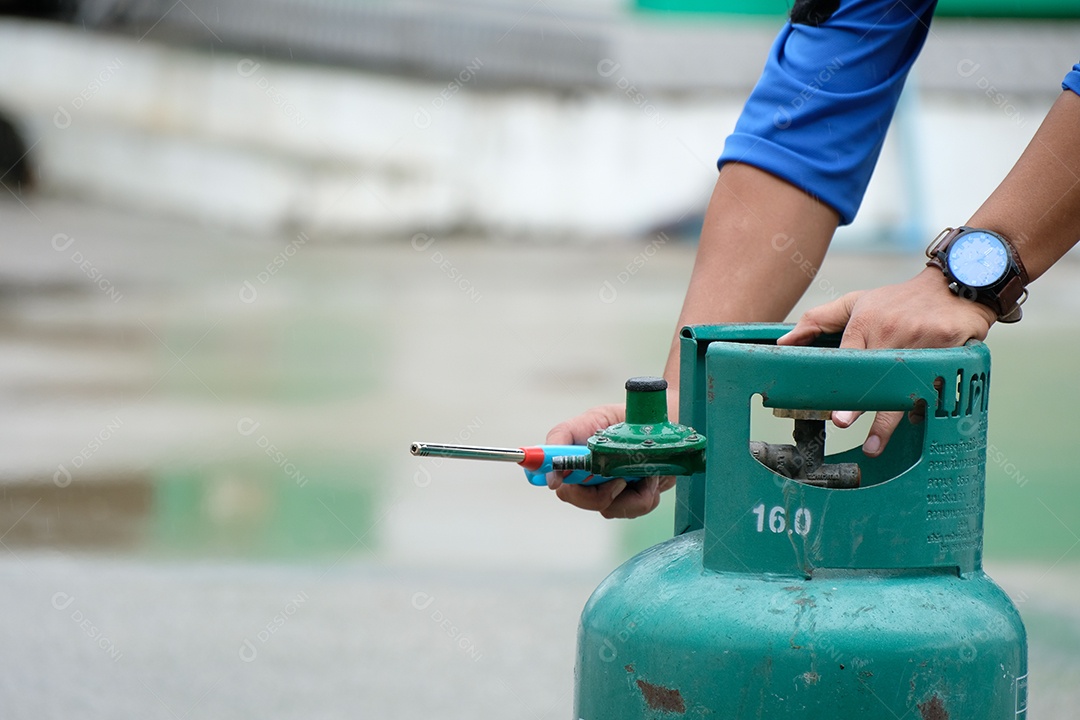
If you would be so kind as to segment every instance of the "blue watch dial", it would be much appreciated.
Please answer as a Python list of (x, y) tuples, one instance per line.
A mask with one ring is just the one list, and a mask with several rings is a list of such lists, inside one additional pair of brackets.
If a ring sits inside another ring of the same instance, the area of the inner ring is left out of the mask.
[(1009, 264), (1009, 252), (1003, 242), (996, 236), (986, 232), (976, 231), (961, 236), (953, 242), (948, 251), (947, 261), (950, 272), (957, 281), (969, 287), (985, 287), (993, 284), (1005, 274)]

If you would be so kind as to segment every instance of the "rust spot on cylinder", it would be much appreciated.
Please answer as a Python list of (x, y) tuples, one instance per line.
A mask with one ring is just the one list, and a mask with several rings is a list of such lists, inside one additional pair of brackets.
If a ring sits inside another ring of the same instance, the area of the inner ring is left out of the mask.
[(639, 678), (636, 683), (643, 695), (646, 702), (651, 709), (679, 713), (685, 713), (686, 709), (684, 701), (679, 690), (652, 684)]
[(938, 696), (934, 695), (927, 701), (918, 705), (919, 710), (923, 720), (949, 720), (949, 714), (941, 700)]

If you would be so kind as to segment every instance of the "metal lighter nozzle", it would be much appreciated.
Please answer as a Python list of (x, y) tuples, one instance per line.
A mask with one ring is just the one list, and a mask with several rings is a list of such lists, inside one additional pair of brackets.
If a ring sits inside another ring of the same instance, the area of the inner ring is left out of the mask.
[(411, 454), (415, 456), (423, 456), (496, 461), (520, 463), (524, 461), (526, 456), (524, 450), (517, 448), (505, 448), (451, 444), (412, 442), (410, 449)]

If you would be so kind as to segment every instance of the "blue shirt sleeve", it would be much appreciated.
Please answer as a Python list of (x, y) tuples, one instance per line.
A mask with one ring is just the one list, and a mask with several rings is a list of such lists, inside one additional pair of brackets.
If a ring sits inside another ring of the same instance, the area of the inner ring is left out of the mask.
[(1074, 68), (1066, 76), (1062, 83), (1062, 90), (1070, 90), (1080, 96), (1080, 62), (1072, 67)]
[(843, 0), (833, 15), (818, 26), (788, 23), (774, 42), (764, 70), (718, 160), (718, 166), (731, 161), (755, 166), (791, 183), (833, 207), (844, 225), (852, 222), (861, 203), (907, 75), (925, 41), (937, 0)]

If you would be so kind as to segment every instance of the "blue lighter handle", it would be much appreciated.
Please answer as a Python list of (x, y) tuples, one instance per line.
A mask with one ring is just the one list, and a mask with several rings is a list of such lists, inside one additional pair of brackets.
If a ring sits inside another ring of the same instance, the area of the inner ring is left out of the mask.
[[(579, 445), (545, 445), (540, 447), (544, 452), (544, 459), (542, 464), (536, 469), (525, 468), (524, 471), (529, 482), (535, 486), (546, 486), (546, 475), (552, 471), (552, 458), (563, 456), (578, 456), (590, 454), (588, 447)], [(610, 477), (595, 475), (586, 471), (576, 470), (563, 479), (564, 484), (596, 485), (615, 479)]]

